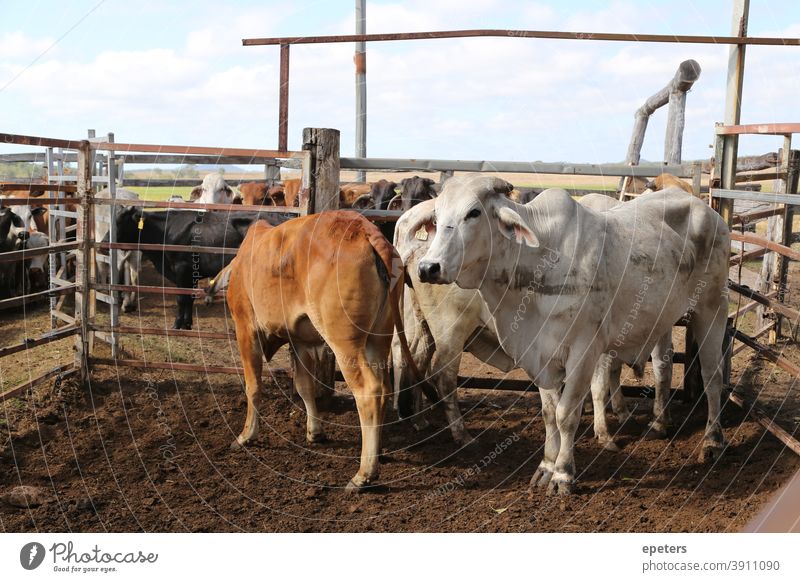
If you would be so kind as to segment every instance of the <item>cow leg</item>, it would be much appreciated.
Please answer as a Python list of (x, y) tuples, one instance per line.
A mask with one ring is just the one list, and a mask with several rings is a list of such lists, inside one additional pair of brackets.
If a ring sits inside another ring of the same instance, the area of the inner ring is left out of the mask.
[(609, 432), (606, 413), (606, 402), (609, 392), (613, 395), (615, 391), (619, 391), (619, 381), (621, 365), (608, 354), (604, 354), (600, 359), (595, 367), (591, 384), (591, 389), (594, 417), (594, 429), (595, 437), (606, 451), (618, 452), (619, 449)]
[(432, 364), (434, 384), (443, 406), (452, 436), (456, 444), (460, 446), (466, 446), (475, 441), (466, 429), (458, 402), (457, 391), (458, 380), (457, 376), (462, 354), (455, 355), (447, 353), (446, 349), (440, 348), (435, 353)]
[(539, 392), (542, 405), (542, 414), (545, 425), (546, 435), (544, 449), (544, 457), (531, 479), (530, 486), (544, 487), (548, 485), (554, 473), (556, 460), (560, 449), (560, 436), (556, 419), (556, 412), (560, 397), (559, 390), (540, 388)]
[(258, 416), (258, 407), (263, 386), (262, 377), (263, 363), (264, 357), (268, 362), (281, 344), (268, 339), (261, 341), (257, 332), (246, 330), (242, 334), (237, 333), (237, 341), (244, 369), (245, 385), (247, 400), (247, 411), (244, 426), (241, 433), (231, 445), (231, 450), (237, 450), (253, 439), (257, 434), (259, 425)]
[(313, 373), (317, 359), (314, 350), (295, 345), (297, 360), (295, 368), (294, 386), (305, 404), (307, 420), (306, 440), (310, 443), (317, 443), (324, 442), (326, 438), (317, 409), (315, 377)]
[[(576, 366), (569, 369), (564, 389), (556, 408), (556, 421), (560, 438), (560, 448), (555, 464), (555, 469), (548, 486), (548, 494), (556, 493), (563, 495), (572, 493), (575, 481), (574, 446), (575, 435), (578, 428), (583, 401), (590, 386), (595, 363), (597, 359), (584, 355)], [(581, 353), (582, 349), (575, 352)]]
[(701, 369), (707, 401), (708, 415), (706, 430), (700, 455), (700, 462), (714, 461), (720, 456), (726, 444), (720, 422), (722, 387), (723, 354), (722, 349), (727, 318), (727, 302), (719, 305), (692, 313), (691, 324), (699, 344), (699, 354)]
[(647, 439), (662, 439), (667, 437), (667, 433), (670, 423), (670, 417), (668, 405), (672, 383), (673, 351), (671, 332), (659, 338), (651, 354), (656, 391), (653, 407), (653, 418), (649, 424), (646, 434)]
[[(371, 362), (362, 346), (328, 342), (334, 352), (341, 368), (344, 378), (354, 395), (360, 422), (362, 438), (361, 460), (359, 470), (346, 486), (346, 491), (351, 492), (360, 490), (374, 483), (379, 474), (380, 439), (386, 401), (389, 397), (388, 387), (384, 381), (385, 373), (381, 365), (386, 367), (386, 360)], [(384, 353), (388, 354), (388, 344)]]

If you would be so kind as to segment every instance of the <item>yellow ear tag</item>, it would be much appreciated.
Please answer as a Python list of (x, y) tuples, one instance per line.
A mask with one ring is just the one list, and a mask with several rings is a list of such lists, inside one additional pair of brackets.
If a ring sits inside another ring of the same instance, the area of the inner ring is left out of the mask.
[(212, 286), (213, 286), (215, 282), (215, 279), (210, 279), (209, 283), (211, 287)]
[(144, 221), (143, 217), (140, 217), (140, 219), (138, 223), (138, 228), (139, 230), (143, 230), (144, 225)]
[(424, 225), (422, 226), (421, 226), (419, 230), (415, 232), (415, 238), (418, 240), (423, 241), (427, 241), (428, 239), (428, 234), (427, 230)]

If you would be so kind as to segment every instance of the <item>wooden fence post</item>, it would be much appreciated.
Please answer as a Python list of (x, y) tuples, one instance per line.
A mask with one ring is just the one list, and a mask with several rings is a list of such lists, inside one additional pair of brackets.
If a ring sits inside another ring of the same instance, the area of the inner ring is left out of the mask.
[(78, 151), (77, 178), (77, 194), (81, 199), (80, 208), (78, 213), (76, 239), (81, 244), (76, 253), (76, 281), (79, 286), (75, 296), (75, 320), (80, 324), (80, 333), (76, 339), (76, 366), (79, 370), (81, 384), (88, 388), (89, 378), (89, 368), (88, 361), (92, 344), (92, 332), (90, 328), (90, 315), (94, 292), (89, 287), (94, 269), (93, 251), (92, 247), (93, 219), (92, 191), (93, 157), (90, 141), (82, 141)]
[[(340, 132), (334, 129), (320, 128), (304, 128), (302, 149), (309, 152), (309, 159), (306, 177), (308, 181), (308, 194), (305, 207), (305, 214), (311, 214), (339, 208), (340, 152)], [(312, 373), (316, 382), (318, 398), (329, 398), (335, 390), (335, 359), (331, 350), (326, 345), (324, 350), (319, 350)], [(293, 354), (293, 366), (299, 365)]]

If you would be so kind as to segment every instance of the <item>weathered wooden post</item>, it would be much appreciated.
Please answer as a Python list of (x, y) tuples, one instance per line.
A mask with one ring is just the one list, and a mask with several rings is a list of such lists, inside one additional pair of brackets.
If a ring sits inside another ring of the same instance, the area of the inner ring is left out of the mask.
[[(337, 129), (317, 128), (304, 128), (302, 149), (309, 152), (309, 160), (304, 169), (304, 185), (308, 187), (306, 201), (301, 197), (301, 206), (307, 214), (339, 209), (340, 149), (340, 133)], [(317, 397), (329, 397), (335, 390), (335, 359), (331, 350), (326, 345), (324, 350), (320, 350), (312, 374), (317, 382)], [(293, 355), (293, 366), (298, 366), (297, 362)]]
[(89, 378), (89, 360), (92, 342), (90, 324), (91, 305), (94, 299), (90, 285), (94, 269), (92, 238), (93, 228), (92, 179), (93, 157), (90, 142), (86, 140), (81, 142), (78, 152), (77, 183), (77, 195), (81, 199), (77, 222), (76, 240), (81, 244), (76, 253), (76, 282), (78, 286), (75, 297), (75, 320), (80, 326), (80, 333), (76, 339), (76, 366), (79, 370), (81, 384), (88, 388)]
[[(641, 150), (650, 116), (659, 108), (669, 103), (668, 121), (665, 142), (664, 161), (671, 165), (676, 165), (681, 163), (682, 140), (685, 121), (686, 92), (690, 89), (700, 76), (701, 69), (697, 61), (690, 59), (681, 63), (671, 81), (663, 88), (646, 100), (643, 106), (636, 111), (633, 132), (626, 156), (625, 163), (629, 165), (638, 165), (641, 157)], [(624, 201), (630, 178), (625, 176), (620, 182), (620, 199)]]

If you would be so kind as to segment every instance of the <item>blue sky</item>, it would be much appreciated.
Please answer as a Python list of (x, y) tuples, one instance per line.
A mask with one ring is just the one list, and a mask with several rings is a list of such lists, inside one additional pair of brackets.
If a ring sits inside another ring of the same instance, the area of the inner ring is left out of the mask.
[[(0, 33), (0, 131), (68, 138), (83, 137), (87, 128), (115, 132), (118, 141), (274, 148), (277, 144), (278, 47), (241, 47), (242, 37), (350, 33), (354, 28), (353, 1), (135, 2), (116, 0), (14, 2), (2, 0), (3, 27)], [(727, 47), (510, 39), (462, 39), (371, 44), (368, 48), (368, 152), (371, 156), (602, 162), (623, 159), (637, 106), (667, 82), (682, 59), (696, 58), (704, 70), (688, 99), (684, 158), (709, 157), (714, 122), (723, 118)], [(470, 28), (504, 28), (728, 35), (730, 27), (730, 0), (587, 1), (405, 0), (367, 2), (368, 32)], [(353, 152), (354, 92), (352, 45), (305, 45), (292, 48), (289, 146), (298, 149), (303, 126), (335, 127), (341, 129), (343, 153)], [(749, 47), (742, 122), (799, 121), (794, 97), (800, 74), (800, 47)], [(751, 0), (750, 35), (800, 37), (800, 4), (795, 0)], [(643, 153), (648, 160), (662, 159), (665, 109), (652, 119)], [(744, 140), (741, 149), (755, 153), (778, 148), (778, 141), (757, 137)]]

